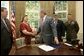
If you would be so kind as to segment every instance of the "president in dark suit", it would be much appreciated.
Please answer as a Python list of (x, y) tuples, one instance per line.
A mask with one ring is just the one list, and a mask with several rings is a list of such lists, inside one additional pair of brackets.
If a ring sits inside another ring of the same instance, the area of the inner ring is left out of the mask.
[(47, 16), (46, 11), (42, 10), (41, 10), (40, 14), (41, 18), (41, 24), (37, 33), (37, 34), (40, 33), (40, 43), (44, 43), (50, 45), (55, 41), (56, 44), (59, 44), (57, 36), (57, 31), (55, 27), (57, 25), (55, 25), (52, 17)]
[(59, 17), (60, 16), (56, 14), (52, 16), (54, 16), (54, 18), (53, 19), (56, 24), (58, 25), (56, 27), (57, 31), (57, 35), (59, 42), (63, 42), (63, 38), (65, 35), (65, 26), (63, 22), (63, 21), (58, 19)]
[(10, 23), (8, 19), (6, 18), (8, 13), (7, 9), (3, 7), (1, 7), (1, 55), (8, 55), (12, 47), (12, 42), (13, 42), (11, 29)]

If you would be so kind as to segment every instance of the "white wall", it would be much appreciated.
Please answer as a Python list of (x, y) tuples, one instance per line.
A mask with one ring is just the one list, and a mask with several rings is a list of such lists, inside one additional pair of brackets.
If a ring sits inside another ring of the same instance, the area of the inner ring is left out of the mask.
[(83, 42), (83, 1), (76, 1), (76, 19), (78, 23), (80, 28), (78, 34), (78, 39), (82, 40), (79, 42)]

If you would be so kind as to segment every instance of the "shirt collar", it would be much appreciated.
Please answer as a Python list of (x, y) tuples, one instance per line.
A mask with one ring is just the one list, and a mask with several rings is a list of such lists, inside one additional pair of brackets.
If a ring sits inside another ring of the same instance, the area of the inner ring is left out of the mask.
[(2, 21), (4, 19), (6, 19), (6, 17), (3, 17), (1, 16)]
[(45, 19), (47, 15), (46, 14), (43, 18), (44, 21)]

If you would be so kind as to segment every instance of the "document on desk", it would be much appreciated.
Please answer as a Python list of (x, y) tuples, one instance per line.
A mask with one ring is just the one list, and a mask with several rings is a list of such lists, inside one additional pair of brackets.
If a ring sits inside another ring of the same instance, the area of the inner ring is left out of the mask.
[(54, 50), (55, 48), (48, 45), (42, 44), (44, 45), (39, 45), (38, 47), (43, 50), (47, 52), (48, 51)]

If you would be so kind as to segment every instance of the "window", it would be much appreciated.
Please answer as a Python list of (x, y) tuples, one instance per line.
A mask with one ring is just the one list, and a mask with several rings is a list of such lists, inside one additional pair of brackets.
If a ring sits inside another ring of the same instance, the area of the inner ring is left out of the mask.
[(30, 26), (37, 28), (38, 28), (38, 21), (40, 17), (39, 14), (40, 9), (40, 5), (39, 1), (28, 1), (26, 2), (25, 11), (25, 15), (28, 15), (28, 21), (30, 24)]
[(64, 21), (64, 23), (67, 19), (68, 11), (68, 1), (55, 1), (55, 14), (58, 14), (59, 15), (59, 19)]
[(1, 1), (1, 7), (3, 7), (7, 8), (8, 12), (8, 14), (7, 18), (9, 19), (9, 1)]

